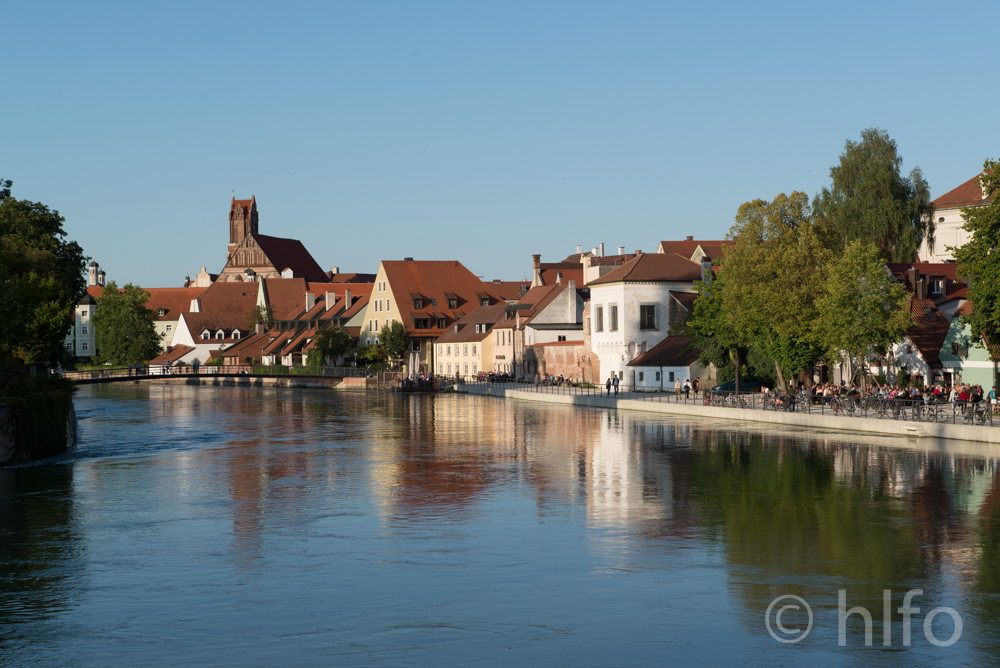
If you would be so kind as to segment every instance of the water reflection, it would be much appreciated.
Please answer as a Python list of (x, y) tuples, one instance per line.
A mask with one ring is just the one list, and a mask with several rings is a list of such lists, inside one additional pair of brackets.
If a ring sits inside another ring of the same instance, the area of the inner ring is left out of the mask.
[[(782, 428), (744, 429), (737, 425), (461, 396), (422, 396), (139, 385), (87, 389), (78, 397), (82, 441), (78, 451), (37, 466), (0, 471), (0, 584), (4, 597), (0, 624), (15, 631), (0, 649), (25, 662), (39, 659), (32, 647), (94, 665), (114, 647), (121, 664), (140, 658), (140, 637), (155, 645), (166, 663), (210, 657), (207, 619), (227, 642), (227, 656), (258, 662), (325, 657), (353, 662), (426, 661), (461, 655), (486, 659), (520, 646), (518, 660), (546, 661), (647, 662), (668, 649), (681, 658), (788, 660), (787, 648), (768, 638), (762, 614), (774, 597), (791, 593), (807, 599), (817, 612), (816, 631), (797, 649), (813, 661), (841, 662), (837, 650), (837, 591), (847, 589), (851, 605), (871, 609), (877, 646), (882, 637), (883, 590), (892, 589), (894, 608), (908, 589), (922, 588), (924, 609), (945, 604), (961, 612), (966, 625), (962, 642), (947, 657), (993, 663), (998, 657), (1000, 472), (989, 447), (927, 440), (904, 442), (839, 434), (802, 435)], [(909, 662), (939, 659), (916, 624)], [(855, 617), (848, 624), (850, 647), (862, 647), (865, 626)], [(80, 627), (75, 647), (55, 631), (69, 623)], [(902, 622), (893, 615), (893, 650), (901, 650)], [(173, 629), (170, 641), (152, 632), (165, 626)]]

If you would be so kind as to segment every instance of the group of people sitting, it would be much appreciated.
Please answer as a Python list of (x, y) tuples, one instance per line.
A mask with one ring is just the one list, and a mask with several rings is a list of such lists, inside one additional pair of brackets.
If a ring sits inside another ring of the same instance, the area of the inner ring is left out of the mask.
[[(929, 387), (921, 387), (916, 385), (900, 386), (874, 383), (863, 389), (858, 383), (847, 384), (843, 381), (839, 384), (829, 383), (810, 386), (799, 383), (797, 394), (806, 398), (828, 397), (858, 397), (865, 396), (889, 399), (922, 400), (925, 404), (938, 403), (978, 404), (985, 401), (994, 407), (994, 412), (998, 411), (998, 395), (995, 385), (988, 394), (979, 384), (960, 384), (949, 386), (939, 383)], [(774, 392), (766, 387), (761, 387), (762, 398)]]

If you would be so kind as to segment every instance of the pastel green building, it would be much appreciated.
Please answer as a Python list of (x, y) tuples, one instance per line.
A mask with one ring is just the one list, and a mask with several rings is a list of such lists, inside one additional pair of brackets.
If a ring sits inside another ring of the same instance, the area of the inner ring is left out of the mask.
[(981, 337), (973, 337), (969, 326), (962, 323), (956, 315), (951, 324), (939, 354), (946, 383), (951, 378), (952, 383), (980, 384), (987, 392), (996, 384), (997, 363), (991, 360), (990, 355)]

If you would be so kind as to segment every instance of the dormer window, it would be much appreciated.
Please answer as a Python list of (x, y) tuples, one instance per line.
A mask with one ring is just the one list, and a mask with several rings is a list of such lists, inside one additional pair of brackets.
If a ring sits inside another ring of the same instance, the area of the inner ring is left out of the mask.
[(414, 308), (414, 309), (418, 310), (423, 309), (423, 299), (421, 298), (414, 298), (413, 302)]
[(437, 328), (442, 329), (443, 329), (447, 326), (445, 318), (437, 318)]
[(238, 330), (234, 330), (232, 334), (232, 338), (235, 340), (239, 340), (240, 338), (240, 333)]
[(480, 299), (480, 305), (484, 307), (489, 305), (489, 299), (484, 297)]
[(451, 309), (457, 309), (458, 307), (458, 301), (456, 298), (452, 298), (448, 300), (448, 308)]
[(210, 333), (206, 330), (201, 333), (201, 340), (206, 341), (210, 340)]
[(928, 290), (929, 294), (934, 295), (939, 295), (943, 294), (943, 278), (934, 277), (929, 279), (928, 286)]
[(166, 309), (160, 307), (157, 311), (157, 316), (160, 317), (164, 317), (166, 313)]
[(220, 330), (217, 331), (215, 336), (216, 340), (223, 340), (225, 337), (224, 331), (220, 329)]

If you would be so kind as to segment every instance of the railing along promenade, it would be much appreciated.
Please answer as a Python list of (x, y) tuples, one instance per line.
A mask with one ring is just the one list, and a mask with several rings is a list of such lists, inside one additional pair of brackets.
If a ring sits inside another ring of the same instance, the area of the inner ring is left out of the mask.
[(199, 367), (189, 366), (141, 366), (129, 368), (108, 367), (99, 369), (76, 371), (68, 371), (63, 374), (66, 378), (81, 383), (147, 380), (160, 380), (168, 378), (215, 377), (244, 377), (248, 376), (271, 377), (352, 378), (362, 378), (368, 375), (365, 368), (347, 367), (333, 367), (238, 365), (200, 365)]
[(715, 393), (711, 391), (685, 392), (662, 391), (633, 387), (623, 384), (609, 391), (603, 386), (580, 386), (567, 383), (536, 382), (527, 380), (512, 380), (494, 381), (474, 379), (459, 379), (456, 384), (543, 393), (699, 406), (831, 416), (879, 419), (923, 423), (959, 424), (989, 426), (1000, 425), (1000, 415), (994, 414), (994, 408), (985, 402), (958, 401), (952, 402), (905, 398), (886, 398), (878, 396), (811, 396), (806, 393), (777, 394), (743, 393)]

